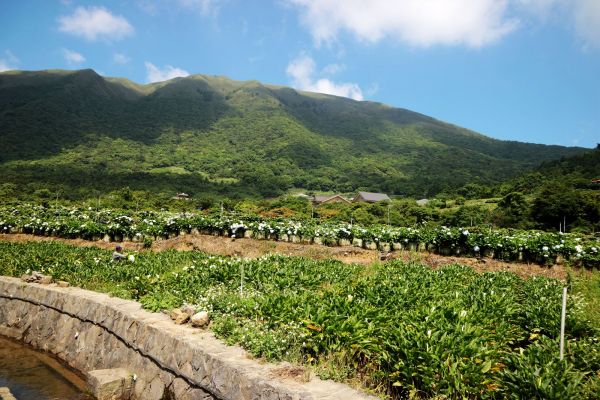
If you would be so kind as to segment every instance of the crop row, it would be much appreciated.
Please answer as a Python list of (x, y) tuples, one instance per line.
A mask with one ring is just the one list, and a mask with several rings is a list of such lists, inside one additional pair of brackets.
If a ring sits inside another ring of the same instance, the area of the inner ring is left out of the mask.
[(267, 219), (249, 215), (212, 215), (189, 213), (178, 214), (165, 212), (137, 212), (104, 209), (100, 210), (60, 207), (45, 207), (30, 205), (21, 205), (16, 207), (0, 207), (0, 233), (18, 232), (76, 238), (120, 240), (147, 241), (196, 231), (211, 234), (332, 245), (349, 245), (382, 250), (426, 250), (445, 254), (494, 257), (499, 259), (525, 261), (550, 264), (562, 259), (588, 267), (600, 267), (600, 242), (598, 238), (586, 238), (571, 234), (536, 231), (493, 229), (486, 227), (471, 227), (467, 228), (423, 225), (415, 227), (395, 227), (382, 225), (366, 227), (354, 224), (321, 223), (312, 220), (302, 221)]
[(140, 252), (133, 262), (112, 262), (110, 252), (94, 248), (78, 248), (54, 242), (20, 244), (0, 242), (0, 274), (17, 276), (35, 269), (79, 286), (137, 300), (152, 310), (176, 307), (186, 302), (210, 313), (212, 330), (227, 342), (240, 344), (255, 356), (273, 360), (286, 360), (311, 366), (321, 377), (356, 381), (391, 398), (448, 398), (517, 399), (532, 398), (555, 399), (597, 399), (600, 392), (600, 346), (597, 327), (591, 326), (582, 313), (583, 299), (572, 295), (568, 301), (566, 358), (558, 360), (558, 344), (562, 283), (541, 277), (524, 280), (505, 272), (478, 274), (468, 267), (456, 265), (433, 270), (420, 265), (394, 262), (369, 266), (347, 265), (339, 262), (275, 256), (269, 256), (251, 260), (212, 256), (196, 252)]

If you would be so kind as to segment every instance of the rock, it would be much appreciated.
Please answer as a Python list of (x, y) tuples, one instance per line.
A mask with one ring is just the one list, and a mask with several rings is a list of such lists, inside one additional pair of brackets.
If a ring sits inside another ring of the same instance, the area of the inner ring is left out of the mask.
[(202, 327), (208, 325), (210, 319), (207, 311), (202, 311), (195, 314), (191, 317), (191, 322), (192, 326), (197, 327)]
[(180, 325), (186, 323), (190, 318), (190, 314), (183, 312), (181, 309), (177, 308), (172, 310), (171, 311), (169, 315), (172, 320), (177, 324)]
[(184, 304), (181, 308), (180, 306), (180, 310), (189, 315), (190, 317), (196, 313), (196, 311), (195, 307), (189, 304)]
[(15, 400), (17, 399), (13, 396), (8, 387), (0, 387), (0, 400)]
[(20, 279), (26, 282), (31, 283), (49, 284), (53, 282), (53, 280), (51, 276), (47, 275), (45, 275), (37, 271), (33, 271), (31, 275), (22, 275)]
[(64, 281), (57, 281), (57, 285), (60, 287), (65, 288), (70, 286), (70, 284), (68, 282)]
[(94, 397), (98, 400), (127, 400), (131, 398), (133, 387), (133, 375), (123, 368), (116, 368), (114, 369), (106, 369), (89, 371), (87, 374), (87, 378), (89, 388)]

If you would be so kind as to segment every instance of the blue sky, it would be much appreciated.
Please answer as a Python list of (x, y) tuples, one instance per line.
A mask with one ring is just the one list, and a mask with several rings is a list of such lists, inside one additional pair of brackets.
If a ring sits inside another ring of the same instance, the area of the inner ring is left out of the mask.
[(34, 70), (55, 68), (68, 69), (93, 68), (102, 75), (124, 77), (142, 83), (198, 73), (225, 76), (238, 80), (253, 80), (379, 102), (416, 111), (500, 139), (572, 146), (595, 147), (600, 141), (600, 0), (156, 0), (105, 1), (53, 0), (28, 1), (0, 0), (0, 70), (17, 69)]

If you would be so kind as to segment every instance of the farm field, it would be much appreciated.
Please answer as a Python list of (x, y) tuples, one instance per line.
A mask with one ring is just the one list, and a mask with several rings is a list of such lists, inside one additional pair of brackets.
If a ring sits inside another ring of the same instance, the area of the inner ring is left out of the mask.
[(521, 278), (509, 272), (478, 273), (470, 267), (456, 264), (433, 269), (415, 262), (397, 261), (364, 265), (277, 255), (262, 256), (254, 259), (218, 256), (192, 251), (139, 252), (134, 254), (135, 262), (112, 262), (110, 251), (94, 247), (77, 247), (52, 241), (21, 243), (0, 242), (0, 275), (18, 276), (35, 269), (78, 286), (140, 301), (145, 308), (155, 311), (177, 307), (185, 302), (211, 314), (211, 331), (228, 343), (242, 345), (253, 356), (302, 364), (322, 377), (347, 382), (390, 398), (491, 398), (597, 399), (600, 392), (600, 364), (599, 321), (591, 314), (597, 293), (597, 272), (587, 272), (585, 279), (573, 274), (567, 281), (570, 292), (567, 315), (567, 343), (565, 361), (558, 360), (558, 342), (562, 281), (541, 277)]
[(19, 206), (0, 207), (0, 233), (26, 233), (40, 235), (97, 240), (104, 237), (114, 241), (130, 240), (144, 243), (150, 246), (154, 239), (173, 237), (183, 233), (197, 232), (232, 237), (246, 237), (276, 240), (286, 242), (323, 244), (333, 246), (344, 245), (384, 251), (405, 249), (412, 250), (427, 250), (445, 255), (485, 256), (502, 260), (527, 262), (551, 265), (559, 261), (568, 261), (573, 264), (592, 268), (600, 266), (600, 241), (598, 237), (529, 230), (493, 229), (488, 226), (466, 228), (423, 225), (404, 227), (383, 225), (363, 226), (345, 223), (321, 223), (311, 220), (296, 220), (260, 217), (255, 215), (215, 215), (199, 213), (182, 213), (104, 209), (85, 209), (74, 207), (47, 207), (24, 204)]
[[(368, 265), (380, 261), (382, 251), (346, 246), (327, 246), (268, 240), (258, 240), (250, 238), (237, 239), (221, 236), (192, 233), (154, 241), (150, 247), (145, 247), (143, 243), (127, 242), (120, 243), (127, 252), (151, 251), (156, 252), (168, 250), (197, 251), (215, 255), (249, 258), (256, 258), (271, 254), (307, 258), (315, 260), (336, 260), (349, 264), (357, 264)], [(514, 273), (523, 278), (535, 276), (566, 280), (570, 269), (567, 265), (556, 265), (550, 266), (487, 258), (444, 256), (429, 252), (417, 252), (405, 250), (395, 250), (387, 253), (386, 260), (395, 260), (407, 262), (415, 262), (433, 268), (437, 268), (452, 264), (468, 265), (480, 273), (501, 271)], [(95, 241), (28, 234), (0, 234), (0, 241), (21, 243), (28, 242), (55, 241), (76, 246), (92, 246), (112, 251), (115, 247), (115, 243), (102, 240)], [(584, 274), (592, 274), (591, 270), (585, 270)]]

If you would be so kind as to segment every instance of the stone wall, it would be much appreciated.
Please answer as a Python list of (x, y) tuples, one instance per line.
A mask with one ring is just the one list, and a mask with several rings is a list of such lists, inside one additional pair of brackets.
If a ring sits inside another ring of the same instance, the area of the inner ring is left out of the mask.
[(77, 370), (83, 372), (100, 369), (124, 368), (135, 375), (134, 398), (146, 400), (175, 399), (189, 400), (232, 399), (298, 400), (303, 399), (327, 400), (342, 399), (374, 399), (344, 385), (312, 378), (307, 382), (290, 377), (291, 366), (260, 363), (249, 358), (241, 348), (228, 346), (220, 342), (209, 332), (186, 326), (175, 325), (166, 315), (144, 311), (138, 303), (76, 288), (26, 283), (14, 278), (0, 277), (0, 335), (13, 338), (55, 355)]

